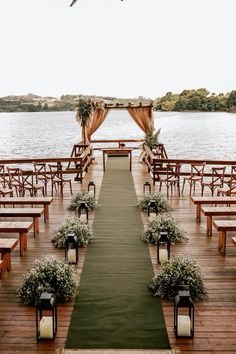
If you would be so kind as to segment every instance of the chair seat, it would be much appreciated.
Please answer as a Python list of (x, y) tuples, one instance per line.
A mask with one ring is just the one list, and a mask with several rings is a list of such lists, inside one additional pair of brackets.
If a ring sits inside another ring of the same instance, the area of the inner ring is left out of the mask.
[(9, 194), (13, 195), (13, 190), (8, 188), (1, 187), (0, 190), (0, 195), (5, 195)]

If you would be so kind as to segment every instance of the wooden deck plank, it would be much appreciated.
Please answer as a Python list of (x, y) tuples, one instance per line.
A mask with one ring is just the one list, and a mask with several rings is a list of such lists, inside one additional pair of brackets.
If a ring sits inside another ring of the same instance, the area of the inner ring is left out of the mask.
[[(190, 241), (184, 245), (178, 245), (171, 247), (171, 255), (183, 254), (194, 258), (202, 268), (209, 294), (207, 301), (195, 303), (196, 317), (196, 330), (194, 339), (176, 339), (173, 328), (173, 303), (169, 301), (162, 301), (165, 319), (171, 344), (173, 348), (177, 347), (181, 349), (181, 353), (196, 354), (200, 353), (209, 354), (219, 354), (236, 353), (236, 260), (236, 248), (232, 242), (228, 244), (229, 253), (225, 258), (219, 253), (215, 237), (205, 237), (205, 226), (195, 222), (195, 208), (186, 190), (184, 195), (179, 198), (176, 191), (169, 199), (176, 221), (186, 231)], [(41, 225), (41, 237), (28, 237), (28, 251), (24, 257), (19, 257), (16, 252), (12, 252), (12, 266), (15, 270), (9, 273), (0, 282), (0, 354), (20, 353), (35, 354), (47, 354), (54, 353), (55, 349), (63, 347), (66, 339), (68, 327), (73, 306), (73, 302), (58, 305), (58, 332), (54, 341), (37, 344), (35, 334), (35, 311), (34, 307), (24, 305), (16, 296), (15, 292), (22, 282), (22, 276), (33, 263), (35, 259), (45, 256), (52, 256), (64, 259), (64, 250), (55, 249), (50, 240), (52, 232), (71, 214), (67, 209), (71, 196), (66, 186), (63, 200), (60, 196), (56, 196), (50, 209), (50, 217), (49, 222)], [(98, 158), (96, 164), (89, 166), (89, 172), (85, 177), (82, 185), (73, 181), (73, 194), (82, 189), (86, 191), (89, 180), (93, 180), (96, 185), (96, 191), (98, 196), (103, 174), (102, 167), (102, 158)], [(137, 158), (133, 155), (132, 170), (137, 196), (142, 197), (144, 181), (151, 179), (144, 164), (138, 163)], [(156, 250), (155, 246), (149, 246), (150, 254), (155, 272), (159, 271), (160, 267), (157, 263), (156, 256)], [(79, 279), (86, 249), (80, 248), (80, 262), (77, 267)], [(143, 212), (142, 217), (144, 222), (147, 223), (147, 216)], [(89, 217), (92, 223), (94, 213)], [(165, 188), (161, 191), (166, 195)], [(201, 192), (196, 190), (196, 196)], [(160, 187), (156, 184), (156, 190)]]

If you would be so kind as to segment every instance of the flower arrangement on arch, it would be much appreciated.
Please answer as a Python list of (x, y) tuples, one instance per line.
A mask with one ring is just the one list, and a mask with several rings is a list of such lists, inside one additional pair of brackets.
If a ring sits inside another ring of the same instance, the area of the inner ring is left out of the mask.
[(64, 302), (68, 301), (75, 295), (77, 287), (76, 277), (76, 273), (74, 269), (67, 263), (58, 259), (50, 258), (44, 258), (40, 260), (35, 260), (34, 264), (26, 273), (23, 278), (23, 283), (19, 289), (17, 290), (17, 294), (22, 300), (25, 304), (30, 304), (35, 305), (37, 304), (42, 293), (45, 292), (51, 293), (60, 301)]
[(153, 291), (155, 296), (159, 296), (161, 298), (167, 298), (172, 300), (178, 291), (181, 287), (187, 287), (190, 293), (191, 297), (193, 301), (202, 300), (207, 296), (207, 290), (204, 284), (204, 279), (201, 270), (200, 266), (193, 260), (185, 256), (176, 256), (167, 261), (163, 264), (161, 269), (159, 273), (155, 275), (149, 287)]
[(70, 217), (65, 220), (65, 221), (59, 228), (55, 230), (51, 239), (51, 241), (54, 245), (54, 246), (58, 248), (62, 248), (64, 247), (66, 238), (69, 233), (74, 233), (78, 240), (78, 245), (86, 247), (88, 244), (92, 242), (94, 236), (93, 233), (93, 227), (90, 225), (85, 223), (81, 223), (77, 217)]
[(170, 242), (172, 244), (180, 244), (184, 243), (188, 241), (188, 237), (186, 236), (186, 232), (181, 229), (176, 222), (173, 216), (164, 214), (160, 214), (155, 218), (153, 220), (149, 221), (147, 227), (144, 231), (142, 235), (142, 240), (150, 244), (156, 245), (161, 231), (167, 231), (169, 236)]

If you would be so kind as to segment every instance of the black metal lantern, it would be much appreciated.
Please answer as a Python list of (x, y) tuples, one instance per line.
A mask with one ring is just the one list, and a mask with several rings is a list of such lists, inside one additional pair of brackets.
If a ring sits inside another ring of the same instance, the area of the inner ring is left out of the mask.
[(88, 223), (88, 215), (89, 209), (86, 202), (85, 201), (81, 201), (77, 209), (78, 213), (78, 215), (80, 222), (87, 223)]
[(155, 200), (150, 200), (149, 204), (148, 205), (148, 216), (150, 220), (152, 220), (157, 216), (158, 212), (157, 205)]
[(193, 337), (194, 335), (194, 305), (191, 299), (189, 290), (179, 290), (177, 295), (174, 298), (174, 327), (176, 335), (176, 337)]
[(65, 241), (65, 260), (70, 264), (77, 264), (78, 262), (79, 256), (79, 252), (78, 239), (75, 235), (74, 233), (69, 233)]
[(56, 297), (49, 293), (42, 293), (40, 297), (38, 305), (36, 307), (36, 329), (37, 341), (44, 340), (54, 339), (56, 334), (57, 328), (57, 316)]
[(143, 186), (143, 194), (150, 193), (151, 193), (151, 186), (150, 182), (146, 181)]
[(93, 195), (95, 198), (96, 191), (96, 187), (94, 182), (92, 181), (90, 181), (88, 185), (88, 193), (94, 194)]
[(160, 264), (170, 259), (170, 238), (168, 232), (164, 230), (159, 232), (159, 236), (157, 240), (157, 260), (158, 264)]

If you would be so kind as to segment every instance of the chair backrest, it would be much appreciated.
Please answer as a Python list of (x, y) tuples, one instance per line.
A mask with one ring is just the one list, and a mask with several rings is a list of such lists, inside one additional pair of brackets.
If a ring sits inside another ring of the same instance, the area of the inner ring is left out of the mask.
[(46, 163), (37, 163), (33, 162), (34, 169), (35, 175), (36, 183), (38, 183), (38, 179), (41, 177), (42, 178), (46, 178)]
[(25, 189), (23, 188), (33, 189), (33, 171), (23, 170), (22, 169), (20, 170), (21, 182), (22, 188)]
[(46, 172), (46, 163), (37, 163), (33, 162), (34, 170), (37, 175), (40, 174), (45, 174)]
[(63, 180), (62, 173), (62, 165), (60, 164), (48, 164), (51, 175), (51, 179), (53, 180), (57, 179), (58, 180)]
[(212, 171), (211, 182), (212, 185), (218, 185), (222, 187), (223, 185), (224, 179), (224, 175), (226, 167), (212, 167)]
[(21, 172), (20, 168), (8, 167), (7, 168), (7, 172), (9, 180), (10, 185), (19, 185), (20, 187), (21, 181)]
[(231, 173), (229, 185), (230, 191), (229, 190), (230, 194), (234, 193), (232, 194), (236, 194), (236, 166), (231, 166)]
[(202, 162), (204, 163), (192, 163), (191, 166), (191, 177), (193, 177), (198, 176), (203, 177), (204, 173), (204, 169), (205, 169), (206, 162)]
[(179, 179), (180, 174), (181, 164), (179, 163), (169, 163), (165, 166), (167, 167), (160, 168), (160, 173), (161, 175), (165, 175), (166, 182), (170, 182), (174, 180), (172, 179)]
[(0, 186), (1, 184), (4, 188), (6, 186), (6, 182), (5, 171), (5, 165), (0, 165)]

